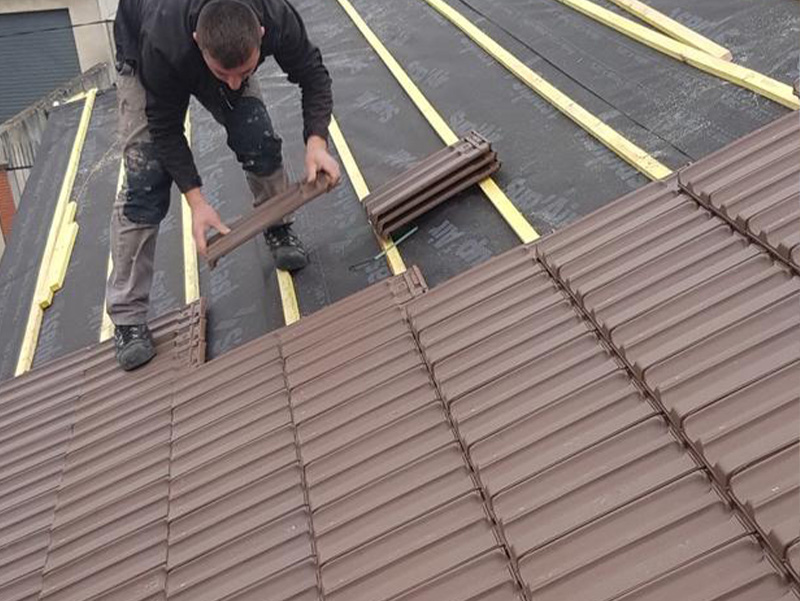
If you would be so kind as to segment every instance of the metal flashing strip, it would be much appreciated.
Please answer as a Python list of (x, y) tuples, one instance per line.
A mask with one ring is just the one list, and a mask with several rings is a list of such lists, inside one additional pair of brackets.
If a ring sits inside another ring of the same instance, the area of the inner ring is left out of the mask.
[[(370, 193), (369, 189), (341, 130), (336, 120), (332, 115), (329, 132), (350, 181), (358, 198), (362, 202)], [(376, 236), (386, 259), (388, 265), (393, 275), (399, 275), (405, 271), (406, 267), (400, 254), (394, 242), (389, 238), (381, 235), (376, 232)]]
[(748, 68), (712, 56), (703, 51), (687, 45), (612, 12), (588, 0), (556, 0), (559, 2), (633, 39), (675, 59), (747, 89), (794, 110), (800, 109), (800, 99), (794, 93), (792, 87)]
[(720, 45), (638, 0), (609, 0), (616, 5), (680, 42), (687, 44), (721, 60), (732, 61), (732, 56), (730, 50)]
[(206, 256), (209, 267), (213, 269), (220, 259), (260, 233), (269, 226), (277, 223), (285, 216), (326, 192), (330, 189), (330, 181), (326, 174), (311, 183), (304, 182), (291, 185), (287, 190), (255, 208), (251, 214), (232, 223), (230, 232), (226, 235), (216, 234), (209, 239)]
[[(377, 54), (435, 131), (446, 144), (452, 144), (458, 141), (457, 135), (428, 100), (348, 0), (338, 0), (340, 5), (354, 24)], [(493, 205), (523, 243), (531, 243), (540, 237), (538, 233), (492, 178), (487, 178), (479, 182), (480, 187)]]
[(488, 141), (473, 130), (456, 143), (436, 152), (377, 189), (363, 200), (370, 220), (380, 235), (386, 236), (473, 184), (481, 181), (499, 169), (500, 165)]
[(87, 93), (79, 125), (75, 137), (59, 195), (56, 203), (46, 245), (42, 256), (31, 306), (15, 372), (17, 376), (31, 369), (43, 319), (43, 312), (52, 302), (53, 296), (62, 286), (78, 231), (78, 225), (74, 220), (77, 207), (76, 203), (70, 200), (97, 93), (95, 88)]
[(583, 129), (636, 169), (652, 180), (662, 179), (670, 175), (672, 171), (652, 156), (599, 119), (544, 79), (443, 0), (423, 0), (455, 25), (485, 51), (535, 92)]

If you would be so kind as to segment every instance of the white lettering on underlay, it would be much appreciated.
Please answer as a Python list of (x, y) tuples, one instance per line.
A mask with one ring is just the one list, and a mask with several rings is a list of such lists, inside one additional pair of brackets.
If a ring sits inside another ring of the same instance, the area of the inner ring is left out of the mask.
[(475, 239), (470, 237), (449, 220), (444, 220), (442, 223), (429, 229), (429, 243), (436, 249), (455, 256), (471, 266), (482, 262), (491, 257), (492, 253), (486, 238)]

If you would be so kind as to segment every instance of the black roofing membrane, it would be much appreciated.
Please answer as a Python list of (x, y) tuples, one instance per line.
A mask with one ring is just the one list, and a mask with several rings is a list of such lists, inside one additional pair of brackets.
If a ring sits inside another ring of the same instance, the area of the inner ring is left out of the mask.
[[(503, 165), (495, 180), (541, 234), (556, 230), (644, 183), (648, 180), (554, 109), (422, 0), (383, 3), (355, 0), (354, 6), (458, 135), (474, 128), (491, 139)], [(445, 0), (561, 91), (674, 170), (785, 114), (787, 108), (647, 48), (553, 0)], [(320, 46), (334, 83), (334, 113), (368, 185), (375, 188), (444, 145), (337, 2), (296, 1), (313, 41)], [(108, 244), (108, 220), (116, 186), (119, 156), (115, 138), (115, 94), (99, 94), (75, 186), (80, 230), (65, 283), (45, 315), (36, 365), (97, 340), (102, 312)], [(13, 375), (52, 211), (65, 171), (82, 106), (80, 102), (54, 109), (0, 268), (0, 380)], [(380, 250), (346, 175), (338, 189), (297, 212), (295, 229), (311, 252), (311, 266), (294, 276), (301, 313), (306, 315), (390, 275), (385, 259), (369, 260)], [(797, 75), (800, 5), (794, 0), (762, 0), (730, 6), (725, 0), (710, 0), (684, 9), (685, 0), (652, 0), (655, 7), (729, 48), (738, 62), (790, 83)], [(208, 299), (208, 355), (212, 358), (284, 324), (280, 295), (271, 257), (260, 237), (221, 261), (211, 274), (200, 259), (200, 293)], [(418, 230), (399, 246), (406, 265), (419, 265), (431, 287), (520, 243), (518, 238), (476, 186), (417, 219)], [(251, 196), (240, 167), (225, 143), (225, 132), (204, 109), (192, 103), (192, 144), (208, 198), (227, 221), (250, 211)], [(182, 305), (185, 299), (180, 197), (173, 186), (171, 208), (159, 235), (150, 319)], [(276, 129), (284, 139), (285, 164), (293, 180), (304, 175), (299, 94), (270, 58), (257, 74)]]
[[(363, 208), (349, 182), (343, 181), (337, 189), (313, 201), (295, 213), (293, 229), (303, 242), (310, 255), (310, 265), (295, 274), (294, 280), (301, 314), (309, 314), (331, 303), (346, 297), (389, 275), (388, 268), (376, 272), (368, 269), (366, 265), (356, 269), (350, 268), (377, 254), (380, 250)], [(284, 163), (291, 181), (301, 181), (305, 176), (305, 148), (302, 136), (303, 125), (298, 87), (289, 83), (274, 61), (270, 60), (259, 70), (259, 78), (274, 128), (283, 139)]]
[(558, 228), (592, 211), (605, 203), (645, 184), (648, 180), (550, 105), (531, 101), (529, 89), (501, 65), (481, 50), (459, 30), (421, 0), (400, 0), (390, 3), (377, 3), (366, 0), (356, 0), (353, 4), (456, 133), (461, 136), (473, 128), (490, 140), (503, 166), (495, 178), (520, 211), (533, 221), (545, 222), (545, 232)]
[(82, 104), (77, 103), (54, 109), (51, 113), (40, 147), (36, 163), (32, 170), (15, 218), (14, 229), (10, 237), (0, 265), (0, 380), (13, 377), (18, 359), (20, 346), (23, 339), (42, 256), (44, 251), (54, 210), (68, 162), (81, 114)]
[[(296, 5), (306, 20), (310, 36), (320, 47), (334, 83), (334, 113), (370, 190), (374, 189), (445, 145), (433, 130), (338, 4), (299, 0)], [(518, 244), (518, 238), (476, 187), (423, 216), (414, 223), (419, 229), (401, 244), (400, 251), (406, 263), (419, 265), (428, 283), (434, 285)], [(384, 269), (377, 264), (370, 269)]]
[[(208, 299), (207, 324), (207, 357), (211, 358), (284, 325), (277, 280), (262, 238), (257, 238), (221, 260), (213, 271), (209, 271), (204, 261), (198, 259), (200, 270), (200, 293)], [(192, 147), (197, 165), (204, 182), (203, 191), (209, 201), (218, 211), (223, 221), (230, 221), (252, 210), (252, 197), (240, 166), (225, 142), (226, 132), (199, 103), (193, 102), (191, 111), (192, 127)]]
[(120, 164), (120, 150), (116, 133), (117, 121), (116, 94), (109, 92), (97, 96), (73, 189), (72, 199), (77, 203), (76, 221), (79, 228), (63, 287), (54, 297), (52, 305), (45, 311), (34, 361), (34, 367), (98, 341), (102, 318), (108, 260), (110, 215), (115, 196)]
[[(508, 0), (500, 3), (489, 0), (449, 0), (457, 8), (468, 6), (479, 12), (556, 67), (573, 78), (628, 117), (650, 130), (686, 155), (696, 160), (787, 113), (788, 109), (761, 96), (664, 55), (629, 38), (554, 0)], [(784, 60), (788, 51), (782, 37), (774, 47), (769, 38), (753, 31), (752, 38), (770, 49), (762, 51), (777, 63)], [(785, 27), (796, 27), (800, 16), (796, 10), (793, 16), (779, 16), (788, 20)], [(757, 0), (762, 9), (769, 8), (770, 0)]]

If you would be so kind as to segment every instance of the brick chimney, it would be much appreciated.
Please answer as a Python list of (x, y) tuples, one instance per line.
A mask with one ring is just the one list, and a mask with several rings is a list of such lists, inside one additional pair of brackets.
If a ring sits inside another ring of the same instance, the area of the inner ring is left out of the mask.
[(9, 237), (16, 212), (16, 207), (12, 191), (8, 177), (8, 166), (0, 164), (0, 230), (7, 241)]

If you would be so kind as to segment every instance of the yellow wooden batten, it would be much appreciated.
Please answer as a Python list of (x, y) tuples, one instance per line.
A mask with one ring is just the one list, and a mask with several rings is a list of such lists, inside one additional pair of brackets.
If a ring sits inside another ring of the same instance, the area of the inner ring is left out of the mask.
[[(349, 17), (378, 55), (401, 86), (445, 144), (449, 145), (458, 141), (458, 137), (410, 78), (400, 65), (370, 28), (348, 0), (337, 0)], [(478, 183), (485, 195), (523, 243), (529, 243), (539, 238), (539, 234), (499, 187), (491, 177)]]
[[(196, 245), (192, 233), (192, 213), (185, 196), (182, 193), (181, 198), (182, 232), (182, 240), (184, 263), (184, 279), (185, 299), (186, 305), (200, 299), (199, 280), (199, 272)], [(191, 148), (191, 125), (190, 110), (187, 109), (184, 126), (185, 136), (188, 144)]]
[(295, 288), (292, 276), (289, 272), (280, 269), (276, 269), (276, 274), (278, 282), (285, 324), (289, 325), (298, 321), (301, 317)]
[(444, 1), (440, 0), (423, 0), (450, 21), (490, 55), (535, 92), (612, 151), (639, 171), (652, 180), (662, 179), (673, 173), (670, 169), (592, 114), (537, 74)]
[[(329, 131), (333, 142), (346, 172), (359, 200), (362, 201), (369, 193), (368, 187), (353, 156), (351, 151), (335, 118), (332, 117)], [(393, 275), (397, 275), (406, 271), (406, 266), (394, 242), (389, 239), (379, 236), (375, 233), (386, 258), (389, 267)]]
[(97, 89), (87, 91), (81, 116), (54, 211), (40, 265), (15, 372), (17, 376), (29, 371), (33, 363), (45, 309), (52, 303), (53, 295), (62, 287), (71, 256), (78, 230), (78, 226), (74, 221), (77, 205), (70, 200), (96, 97)]
[(800, 109), (800, 98), (795, 96), (790, 86), (750, 69), (709, 55), (702, 51), (657, 32), (599, 6), (588, 0), (556, 0), (616, 30), (621, 33), (671, 57), (745, 88), (794, 110)]
[(608, 0), (671, 37), (717, 58), (727, 61), (732, 61), (732, 56), (730, 50), (714, 42), (644, 3), (637, 0)]
[[(113, 334), (114, 326), (107, 312), (106, 303), (104, 300), (100, 333), (99, 341), (102, 342), (111, 338)], [(118, 175), (118, 179), (116, 189), (116, 194), (115, 199), (119, 194), (123, 185), (125, 169), (124, 168), (124, 156), (120, 161), (120, 167)], [(113, 266), (113, 259), (110, 251), (109, 250), (107, 267), (106, 280), (110, 277)]]

